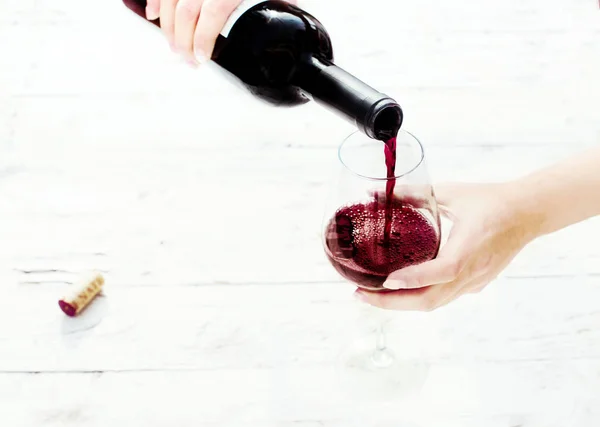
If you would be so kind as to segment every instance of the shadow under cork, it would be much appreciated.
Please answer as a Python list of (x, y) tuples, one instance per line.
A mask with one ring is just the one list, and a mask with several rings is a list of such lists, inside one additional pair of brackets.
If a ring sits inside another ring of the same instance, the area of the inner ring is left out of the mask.
[(95, 297), (93, 301), (78, 314), (74, 317), (70, 317), (63, 314), (60, 331), (63, 342), (71, 348), (76, 347), (86, 338), (90, 336), (95, 328), (99, 325), (106, 316), (109, 311), (109, 300), (102, 291)]

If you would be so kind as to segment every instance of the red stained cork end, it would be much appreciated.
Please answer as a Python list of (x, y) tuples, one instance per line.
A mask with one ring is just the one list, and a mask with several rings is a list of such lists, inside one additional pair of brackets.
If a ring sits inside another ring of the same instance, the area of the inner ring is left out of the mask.
[(76, 314), (76, 308), (72, 305), (68, 303), (63, 300), (59, 300), (58, 304), (62, 311), (67, 315), (73, 318)]
[(70, 286), (66, 296), (65, 296), (59, 300), (59, 306), (64, 313), (69, 316), (74, 317), (87, 307), (101, 290), (104, 283), (104, 279), (101, 274), (95, 273), (88, 276), (83, 277), (74, 284)]

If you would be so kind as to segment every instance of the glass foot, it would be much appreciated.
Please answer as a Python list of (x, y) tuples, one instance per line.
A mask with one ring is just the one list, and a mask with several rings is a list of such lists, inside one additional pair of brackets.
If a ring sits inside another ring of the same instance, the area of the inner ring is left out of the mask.
[(395, 360), (394, 354), (390, 350), (386, 349), (379, 349), (374, 351), (369, 359), (369, 363), (371, 363), (373, 369), (384, 369), (388, 368), (394, 364)]
[(389, 348), (381, 349), (375, 349), (373, 337), (369, 336), (356, 340), (339, 354), (337, 364), (338, 378), (343, 390), (352, 397), (364, 402), (371, 399), (379, 402), (387, 400), (393, 400), (418, 394), (426, 381), (428, 372), (428, 365), (418, 358), (399, 358)]

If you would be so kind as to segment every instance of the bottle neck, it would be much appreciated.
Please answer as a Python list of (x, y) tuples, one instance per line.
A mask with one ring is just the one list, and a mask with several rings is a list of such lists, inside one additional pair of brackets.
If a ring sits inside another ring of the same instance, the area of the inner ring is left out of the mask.
[(303, 60), (295, 77), (295, 84), (313, 97), (315, 101), (335, 111), (343, 116), (371, 138), (385, 140), (395, 137), (403, 121), (403, 113), (401, 107), (390, 97), (374, 89), (336, 65), (329, 61), (311, 56)]

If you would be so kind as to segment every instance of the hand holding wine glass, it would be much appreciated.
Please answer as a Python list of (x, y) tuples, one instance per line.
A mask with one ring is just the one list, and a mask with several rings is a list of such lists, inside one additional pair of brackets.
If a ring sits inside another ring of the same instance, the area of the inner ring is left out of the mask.
[(593, 148), (565, 160), (513, 181), (491, 184), (463, 184), (447, 185), (435, 189), (441, 211), (453, 221), (454, 225), (447, 242), (441, 249), (436, 259), (401, 269), (390, 274), (383, 287), (397, 291), (383, 293), (375, 293), (360, 289), (356, 294), (361, 299), (376, 307), (400, 310), (432, 310), (448, 303), (467, 293), (478, 292), (490, 283), (528, 243), (540, 236), (551, 233), (600, 214), (600, 148)]
[[(147, 0), (146, 18), (153, 21), (160, 18), (161, 28), (172, 49), (180, 54), (192, 65), (205, 62), (211, 57), (217, 37), (232, 13), (244, 0)], [(296, 4), (296, 0), (289, 0), (286, 2)]]
[(390, 274), (383, 286), (396, 292), (378, 293), (358, 290), (356, 294), (360, 299), (373, 305), (385, 309), (430, 311), (440, 307), (467, 293), (479, 292), (499, 274), (534, 236), (533, 229), (515, 207), (519, 206), (517, 200), (511, 201), (515, 193), (510, 184), (456, 184), (436, 187), (436, 196), (441, 212), (453, 222), (453, 227), (448, 239), (435, 259), (419, 264), (406, 267)]

